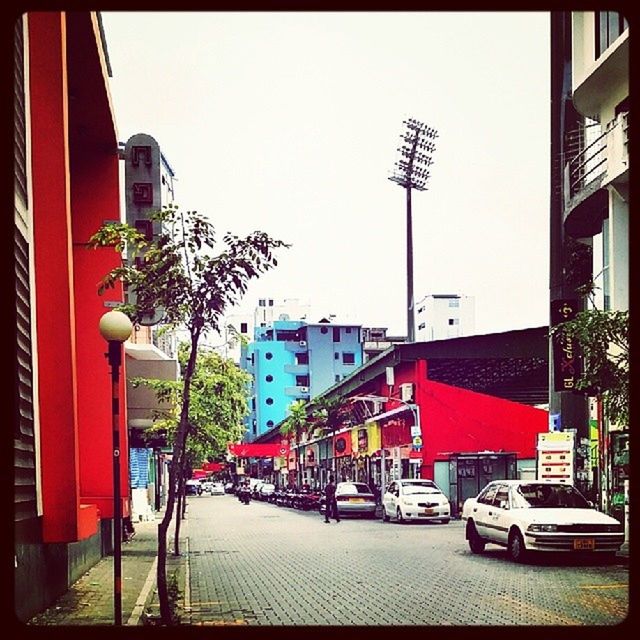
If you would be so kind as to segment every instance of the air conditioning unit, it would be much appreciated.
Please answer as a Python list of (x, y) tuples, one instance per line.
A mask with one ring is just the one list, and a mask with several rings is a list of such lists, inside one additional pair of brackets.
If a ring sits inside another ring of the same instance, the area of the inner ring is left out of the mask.
[(304, 386), (300, 387), (298, 387), (299, 391), (303, 393), (309, 393), (309, 388)]
[(400, 385), (400, 394), (401, 400), (409, 402), (413, 401), (414, 397), (414, 387), (413, 383), (405, 383)]
[(307, 342), (305, 341), (300, 341), (299, 344), (299, 346), (305, 347), (307, 346)]

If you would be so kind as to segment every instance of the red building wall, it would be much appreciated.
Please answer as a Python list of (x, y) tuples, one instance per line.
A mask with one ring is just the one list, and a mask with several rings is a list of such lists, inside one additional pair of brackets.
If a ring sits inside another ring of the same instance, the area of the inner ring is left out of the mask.
[[(97, 532), (98, 516), (112, 517), (111, 383), (105, 356), (106, 344), (98, 332), (99, 319), (106, 310), (103, 299), (97, 296), (97, 283), (120, 259), (112, 249), (91, 251), (85, 246), (89, 236), (107, 219), (119, 219), (119, 194), (117, 144), (102, 68), (94, 62), (101, 59), (95, 36), (98, 31), (89, 13), (68, 18), (59, 12), (29, 13), (31, 134), (36, 317), (38, 365), (40, 449), (44, 540), (48, 542), (69, 542), (87, 537)], [(122, 495), (128, 496), (125, 379), (123, 366), (121, 392)], [(72, 52), (67, 39), (73, 44), (83, 37), (95, 48)], [(115, 289), (105, 299), (122, 300), (122, 289)], [(76, 105), (70, 110), (69, 91), (72, 86)]]
[[(515, 452), (518, 459), (536, 458), (537, 433), (548, 431), (548, 411), (526, 405), (428, 380), (428, 362), (420, 360), (395, 366), (394, 384), (391, 389), (380, 379), (379, 395), (399, 397), (401, 383), (414, 383), (415, 400), (419, 407), (422, 439), (422, 477), (434, 479), (434, 460), (439, 454), (456, 452), (467, 453), (487, 450)], [(386, 411), (402, 405), (391, 400), (386, 406)], [(412, 415), (402, 413), (407, 425), (413, 424)]]

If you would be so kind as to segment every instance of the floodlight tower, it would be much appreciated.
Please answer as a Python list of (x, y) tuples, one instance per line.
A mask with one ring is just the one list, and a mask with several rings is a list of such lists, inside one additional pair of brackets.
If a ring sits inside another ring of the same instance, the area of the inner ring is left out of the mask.
[(393, 174), (388, 178), (406, 189), (406, 214), (407, 222), (406, 227), (407, 249), (407, 338), (408, 342), (415, 342), (415, 337), (413, 278), (413, 249), (412, 226), (411, 195), (412, 188), (421, 191), (427, 189), (426, 182), (430, 175), (428, 168), (433, 162), (431, 155), (435, 150), (435, 139), (438, 135), (436, 130), (414, 119), (403, 120), (406, 129), (401, 138), (403, 144), (397, 149), (401, 157), (395, 164)]

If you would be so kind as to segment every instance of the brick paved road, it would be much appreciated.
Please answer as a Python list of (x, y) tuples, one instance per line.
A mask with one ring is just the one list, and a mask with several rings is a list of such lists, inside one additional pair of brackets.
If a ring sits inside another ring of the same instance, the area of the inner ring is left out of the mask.
[(483, 556), (472, 556), (466, 543), (461, 522), (453, 521), (447, 525), (400, 525), (373, 520), (346, 519), (326, 525), (317, 513), (303, 512), (256, 501), (245, 507), (233, 496), (204, 496), (190, 500), (188, 514), (189, 556), (188, 560), (189, 586), (186, 596), (192, 624), (299, 625), (608, 625), (623, 621), (628, 612), (628, 567), (621, 563), (603, 565), (599, 562), (547, 557), (522, 565), (509, 562), (502, 548), (489, 546)]

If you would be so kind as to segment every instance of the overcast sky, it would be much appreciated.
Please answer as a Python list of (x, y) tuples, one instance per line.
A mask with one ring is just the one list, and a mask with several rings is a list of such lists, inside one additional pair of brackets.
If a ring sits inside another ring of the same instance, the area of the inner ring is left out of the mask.
[(549, 15), (542, 12), (418, 12), (102, 13), (113, 76), (110, 84), (119, 138), (123, 143), (136, 132), (153, 135), (176, 174), (176, 203), (211, 216), (219, 233), (246, 234), (257, 228), (294, 245), (280, 254), (279, 266), (252, 284), (241, 306), (252, 311), (258, 297), (295, 298), (309, 302), (319, 315), (336, 314), (338, 318), (368, 326), (388, 327), (390, 334), (406, 334), (405, 190), (388, 180), (395, 161), (405, 118), (414, 117), (439, 131), (427, 191), (413, 192), (415, 301), (430, 293), (454, 293), (476, 297), (476, 334), (545, 325), (548, 321), (549, 201)]

